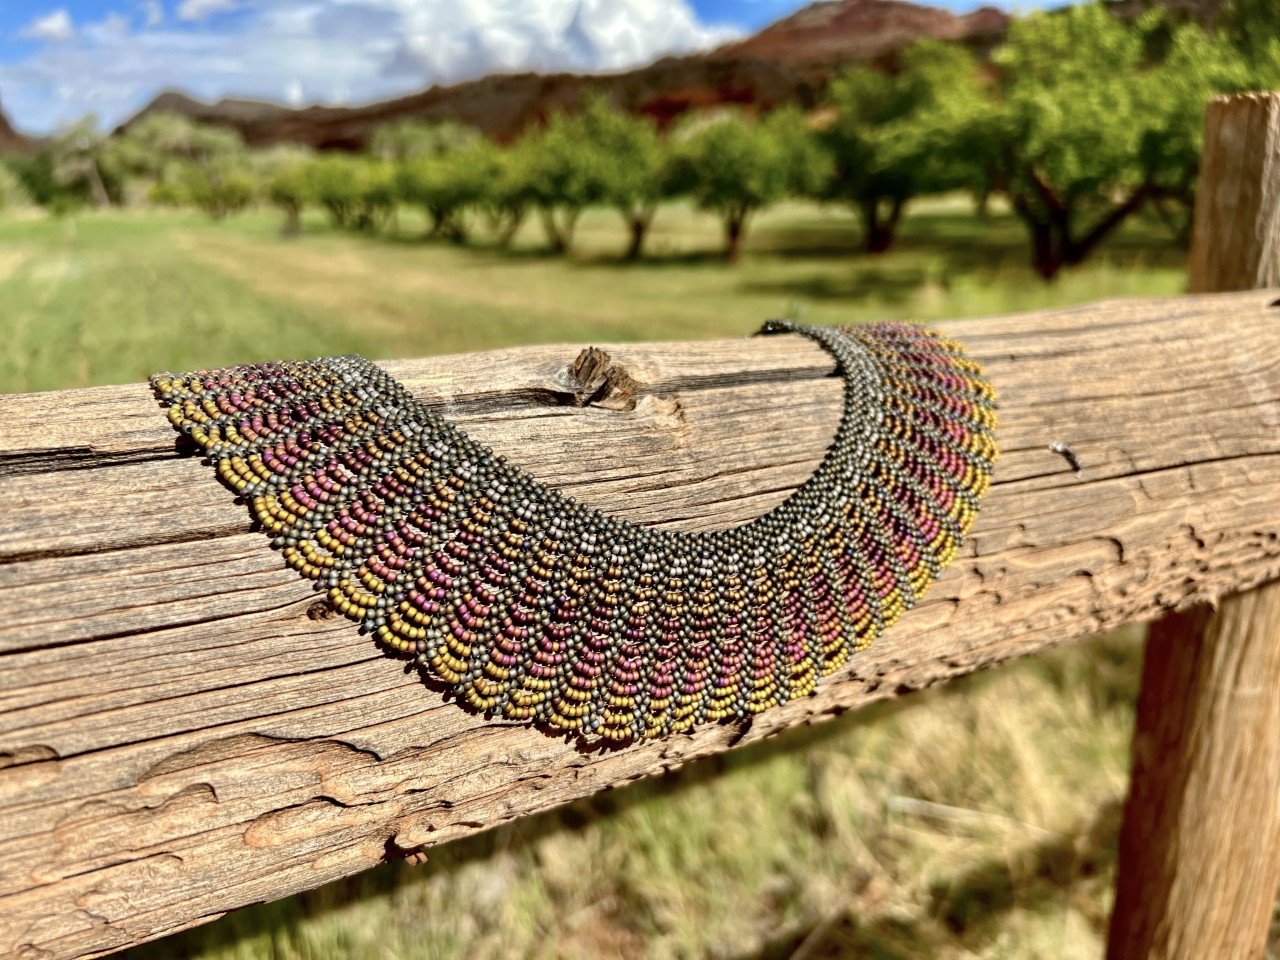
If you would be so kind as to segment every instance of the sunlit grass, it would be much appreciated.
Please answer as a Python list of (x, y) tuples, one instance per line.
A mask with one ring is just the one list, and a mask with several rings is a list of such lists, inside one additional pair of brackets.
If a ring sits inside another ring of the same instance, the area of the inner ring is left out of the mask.
[(1182, 254), (1158, 229), (1136, 223), (1088, 265), (1047, 286), (1029, 271), (1021, 228), (1005, 214), (980, 223), (967, 210), (943, 203), (908, 220), (898, 249), (879, 257), (858, 256), (856, 222), (844, 210), (795, 205), (772, 211), (756, 221), (743, 264), (729, 268), (716, 257), (719, 240), (715, 218), (676, 206), (659, 212), (647, 259), (635, 267), (620, 261), (621, 220), (609, 210), (587, 212), (573, 260), (545, 256), (537, 226), (528, 224), (511, 252), (499, 250), (481, 233), (475, 249), (420, 241), (422, 223), (405, 213), (397, 236), (355, 236), (331, 231), (318, 214), (308, 220), (306, 236), (290, 243), (279, 239), (276, 215), (263, 210), (217, 225), (191, 213), (84, 214), (73, 219), (0, 221), (0, 329), (7, 346), (0, 358), (0, 391), (10, 392), (139, 380), (158, 369), (183, 369), (286, 356), (358, 352), (377, 358), (449, 353), (531, 342), (688, 339), (747, 334), (770, 316), (798, 315), (817, 323), (847, 323), (885, 316), (928, 320), (1043, 308), (1105, 297), (1178, 293), (1183, 285)]

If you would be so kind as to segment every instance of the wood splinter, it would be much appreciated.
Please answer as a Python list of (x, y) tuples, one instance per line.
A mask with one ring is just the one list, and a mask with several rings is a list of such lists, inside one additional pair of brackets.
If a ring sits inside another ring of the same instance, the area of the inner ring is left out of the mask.
[(629, 411), (635, 408), (638, 383), (623, 367), (614, 363), (608, 353), (593, 346), (582, 350), (572, 364), (564, 371), (562, 382), (572, 396), (573, 406), (596, 406), (619, 411)]

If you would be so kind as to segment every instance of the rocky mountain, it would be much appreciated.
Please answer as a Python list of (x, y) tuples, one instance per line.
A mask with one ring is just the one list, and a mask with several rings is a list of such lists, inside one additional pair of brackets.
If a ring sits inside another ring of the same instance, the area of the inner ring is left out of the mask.
[(735, 103), (766, 108), (785, 102), (815, 105), (835, 68), (853, 61), (882, 61), (923, 37), (963, 40), (983, 53), (998, 43), (1008, 25), (1008, 15), (989, 7), (964, 16), (900, 0), (822, 0), (750, 37), (705, 54), (666, 58), (646, 67), (616, 74), (592, 75), (528, 73), (490, 76), (470, 82), (432, 88), (407, 97), (356, 107), (313, 107), (296, 110), (269, 103), (231, 99), (209, 105), (176, 92), (163, 93), (124, 126), (149, 112), (166, 110), (238, 130), (251, 146), (297, 141), (320, 149), (363, 147), (379, 124), (401, 120), (462, 120), (501, 140), (514, 139), (526, 126), (543, 120), (556, 110), (576, 107), (590, 91), (604, 92), (623, 108), (652, 116), (663, 126), (685, 111)]
[(836, 63), (885, 59), (924, 37), (964, 41), (986, 52), (1004, 37), (1011, 17), (994, 7), (984, 7), (964, 16), (902, 0), (827, 0), (806, 7), (753, 36), (715, 51), (712, 57), (765, 59), (790, 63)]
[(211, 105), (173, 91), (159, 96), (122, 127), (153, 111), (178, 112), (197, 121), (235, 128), (252, 147), (294, 141), (322, 149), (359, 149), (380, 124), (407, 119), (430, 121), (459, 119), (502, 141), (513, 139), (529, 124), (542, 121), (557, 110), (577, 107), (592, 90), (606, 93), (625, 109), (652, 115), (664, 124), (686, 110), (726, 103), (757, 104), (766, 107), (785, 102), (815, 103), (821, 86), (807, 71), (764, 61), (697, 58), (667, 58), (642, 69), (611, 75), (533, 74), (494, 75), (462, 84), (439, 86), (402, 98), (356, 107), (312, 107), (294, 110), (271, 103), (225, 99)]
[(0, 155), (9, 154), (27, 154), (33, 152), (35, 146), (33, 141), (17, 132), (12, 126), (0, 107)]

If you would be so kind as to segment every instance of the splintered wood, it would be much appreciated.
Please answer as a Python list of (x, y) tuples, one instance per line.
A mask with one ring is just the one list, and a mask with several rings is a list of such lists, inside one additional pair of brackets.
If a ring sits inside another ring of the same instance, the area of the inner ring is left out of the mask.
[[(392, 856), (474, 832), (691, 760), (1076, 638), (1256, 585), (1280, 574), (1280, 312), (1268, 306), (1275, 294), (1254, 294), (1106, 303), (1068, 310), (945, 324), (982, 363), (1001, 394), (1000, 462), (981, 517), (960, 558), (901, 623), (808, 698), (762, 714), (751, 726), (717, 725), (620, 749), (599, 749), (465, 712), (322, 606), (310, 585), (285, 566), (207, 466), (179, 453), (176, 437), (145, 384), (0, 398), (0, 868), (0, 953), (49, 957), (95, 956), (209, 920), (237, 907), (314, 887)], [(583, 344), (384, 364), (393, 375), (481, 441), (565, 492), (638, 522), (698, 531), (745, 522), (777, 504), (817, 466), (839, 418), (841, 384), (826, 353), (798, 336), (691, 344), (601, 346), (628, 402), (601, 405), (567, 373)]]

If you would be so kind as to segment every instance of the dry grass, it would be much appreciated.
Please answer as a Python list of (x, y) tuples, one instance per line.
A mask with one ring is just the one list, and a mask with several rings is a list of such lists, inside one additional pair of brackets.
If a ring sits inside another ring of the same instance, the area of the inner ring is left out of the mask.
[(243, 910), (208, 927), (130, 952), (133, 958), (193, 956), (216, 960), (418, 957), (657, 958), (934, 957), (946, 960), (1099, 956), (1106, 922), (1140, 651), (1137, 634), (1123, 633), (974, 677), (605, 794), (438, 849), (425, 867), (391, 865), (289, 900)]

